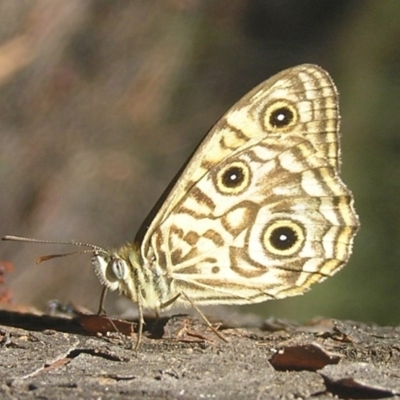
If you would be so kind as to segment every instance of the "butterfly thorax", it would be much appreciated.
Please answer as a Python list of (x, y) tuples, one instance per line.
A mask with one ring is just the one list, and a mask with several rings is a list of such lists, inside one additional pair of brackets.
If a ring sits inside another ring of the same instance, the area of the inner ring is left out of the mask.
[(171, 298), (170, 289), (170, 283), (164, 271), (155, 265), (151, 265), (145, 262), (140, 255), (139, 247), (134, 243), (123, 246), (117, 250), (103, 251), (95, 253), (92, 259), (92, 264), (97, 275), (102, 284), (112, 291), (116, 290), (134, 302), (139, 303), (145, 308), (149, 308), (159, 310), (162, 304)]

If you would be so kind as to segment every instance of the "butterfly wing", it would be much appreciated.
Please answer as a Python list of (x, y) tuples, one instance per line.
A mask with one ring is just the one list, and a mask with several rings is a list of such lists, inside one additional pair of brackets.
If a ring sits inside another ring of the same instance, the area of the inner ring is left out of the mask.
[(349, 257), (353, 237), (358, 227), (358, 220), (353, 207), (351, 194), (339, 178), (338, 117), (337, 92), (329, 75), (319, 67), (306, 64), (281, 72), (255, 88), (234, 105), (209, 132), (167, 195), (145, 234), (141, 246), (141, 253), (145, 263), (150, 266), (154, 263), (165, 268), (176, 293), (183, 290), (198, 304), (255, 302), (302, 293), (315, 281), (320, 281), (341, 267)]

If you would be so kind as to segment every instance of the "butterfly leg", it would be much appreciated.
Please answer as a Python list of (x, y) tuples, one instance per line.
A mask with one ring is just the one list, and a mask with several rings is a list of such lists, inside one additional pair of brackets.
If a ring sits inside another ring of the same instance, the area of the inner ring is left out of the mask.
[(228, 342), (228, 340), (220, 333), (215, 329), (204, 314), (199, 308), (190, 298), (186, 293), (182, 291), (177, 295), (168, 301), (162, 304), (161, 304), (160, 308), (166, 308), (178, 300), (179, 297), (183, 296), (191, 305), (197, 312), (208, 327), (222, 340), (226, 342)]
[(142, 337), (144, 323), (143, 308), (140, 294), (139, 293), (137, 300), (138, 311), (139, 321), (137, 337), (137, 339), (134, 350), (138, 350), (139, 349)]
[(105, 299), (107, 292), (107, 288), (105, 285), (102, 290), (100, 300), (98, 309), (97, 314), (98, 315), (105, 315), (106, 313), (104, 306)]

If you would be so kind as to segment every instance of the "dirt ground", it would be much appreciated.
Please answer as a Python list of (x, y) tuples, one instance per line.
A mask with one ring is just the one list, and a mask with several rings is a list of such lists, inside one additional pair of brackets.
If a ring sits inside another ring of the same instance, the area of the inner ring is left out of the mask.
[(119, 332), (92, 335), (91, 330), (109, 329), (103, 324), (110, 319), (94, 316), (89, 318), (83, 317), (68, 318), (0, 311), (0, 374), (2, 378), (0, 393), (1, 399), (113, 399), (117, 398), (180, 399), (240, 399), (311, 398), (315, 399), (336, 398), (400, 398), (400, 328), (372, 326), (354, 322), (320, 319), (303, 326), (285, 321), (272, 320), (260, 321), (252, 328), (231, 328), (227, 322), (218, 329), (228, 341), (222, 341), (201, 322), (184, 314), (158, 320), (146, 319), (146, 330), (139, 350), (135, 352), (136, 334), (127, 335), (134, 325), (126, 322), (118, 326)]

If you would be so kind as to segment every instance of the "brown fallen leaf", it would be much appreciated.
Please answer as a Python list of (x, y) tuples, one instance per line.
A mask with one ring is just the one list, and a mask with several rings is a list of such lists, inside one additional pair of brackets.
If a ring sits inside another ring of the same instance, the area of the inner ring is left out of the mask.
[(269, 360), (272, 366), (277, 370), (307, 370), (314, 371), (320, 369), (329, 364), (336, 364), (340, 361), (340, 356), (329, 354), (321, 345), (314, 343), (309, 343), (293, 346), (286, 346), (279, 349)]
[(378, 398), (391, 397), (400, 394), (400, 380), (399, 375), (391, 373), (384, 368), (378, 368), (371, 363), (359, 362), (334, 365), (328, 365), (319, 372), (323, 377), (327, 386), (331, 392), (340, 397), (353, 398)]
[(100, 334), (106, 334), (110, 332), (117, 332), (129, 337), (132, 337), (134, 333), (134, 323), (132, 322), (111, 318), (107, 316), (94, 314), (89, 315), (85, 314), (79, 314), (77, 318), (80, 324), (85, 330), (87, 332), (94, 335)]

